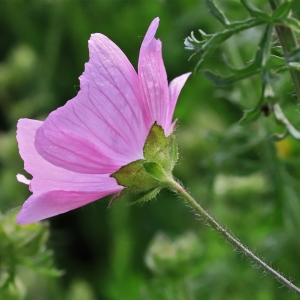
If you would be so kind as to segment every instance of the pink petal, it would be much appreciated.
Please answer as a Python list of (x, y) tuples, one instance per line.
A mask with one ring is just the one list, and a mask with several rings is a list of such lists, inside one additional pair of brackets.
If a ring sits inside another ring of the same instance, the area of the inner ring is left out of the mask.
[[(19, 222), (23, 224), (33, 222), (31, 218), (36, 218), (41, 219), (65, 212), (96, 200), (107, 195), (121, 191), (122, 187), (118, 186), (115, 179), (109, 177), (109, 174), (80, 174), (57, 167), (51, 164), (38, 154), (34, 146), (34, 140), (37, 129), (44, 123), (39, 121), (26, 119), (20, 119), (18, 123), (17, 138), (19, 146), (20, 155), (24, 161), (24, 169), (34, 177), (30, 182), (30, 190), (34, 193), (24, 204), (18, 216)], [(24, 176), (19, 176), (18, 179), (24, 182), (22, 179)], [(49, 211), (42, 211), (45, 207)]]
[(168, 118), (170, 118), (172, 119), (177, 100), (182, 88), (184, 85), (186, 81), (191, 74), (191, 72), (190, 72), (177, 77), (170, 82), (169, 87), (169, 108), (168, 112), (169, 114)]
[(100, 194), (94, 193), (77, 192), (57, 191), (50, 191), (43, 194), (34, 194), (30, 196), (23, 206), (22, 209), (17, 216), (17, 223), (22, 224), (26, 224), (38, 221), (60, 214), (64, 213), (82, 206), (94, 201), (99, 198), (108, 195), (105, 193)]
[(162, 42), (154, 38), (160, 20), (157, 18), (152, 21), (141, 46), (138, 67), (138, 72), (143, 98), (145, 108), (148, 114), (148, 118), (146, 120), (148, 126), (151, 126), (155, 121), (164, 128), (165, 132), (167, 132), (171, 126), (172, 118), (168, 112), (169, 108), (169, 94), (167, 76), (162, 57)]
[(18, 141), (20, 154), (24, 161), (24, 169), (33, 176), (33, 178), (30, 183), (32, 191), (37, 192), (42, 192), (54, 190), (78, 191), (93, 192), (98, 192), (102, 194), (103, 190), (113, 193), (121, 189), (113, 178), (109, 177), (110, 174), (83, 174), (77, 173), (61, 168), (57, 167), (46, 161), (43, 157), (39, 155), (34, 146), (34, 137), (37, 130), (44, 122), (27, 119), (20, 119), (18, 123), (17, 138)]
[(24, 175), (20, 174), (16, 174), (18, 175), (16, 177), (18, 181), (27, 185), (29, 185), (31, 181), (32, 180), (27, 179)]
[(51, 113), (37, 132), (35, 145), (39, 153), (47, 160), (56, 165), (76, 172), (94, 174), (111, 173), (132, 161), (143, 158), (142, 150), (148, 131), (143, 118), (143, 105), (140, 94), (137, 74), (124, 54), (115, 44), (102, 34), (93, 34), (89, 42), (90, 60), (85, 65), (85, 70), (80, 78), (81, 88), (77, 96), (62, 107)]

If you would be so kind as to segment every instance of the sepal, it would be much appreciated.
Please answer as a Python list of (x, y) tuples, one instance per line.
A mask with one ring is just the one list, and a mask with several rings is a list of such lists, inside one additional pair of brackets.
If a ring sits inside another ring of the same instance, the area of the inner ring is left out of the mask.
[(148, 191), (137, 200), (129, 204), (131, 204), (131, 205), (135, 204), (139, 204), (147, 202), (155, 198), (159, 193), (161, 189), (161, 187), (157, 187), (157, 188), (152, 189), (149, 191)]
[(178, 150), (174, 133), (173, 133), (166, 137), (163, 128), (155, 122), (152, 126), (146, 139), (143, 151), (144, 159), (134, 161), (122, 167), (110, 176), (116, 179), (117, 183), (125, 188), (121, 192), (115, 195), (110, 202), (109, 207), (119, 198), (126, 194), (132, 194), (143, 193), (145, 194), (138, 202), (148, 201), (156, 196), (162, 188), (166, 187), (168, 182), (172, 179), (172, 171), (178, 159)]
[(142, 190), (147, 190), (157, 186), (157, 182), (156, 181), (153, 177), (148, 174), (144, 168), (144, 164), (145, 160), (137, 160), (122, 167), (116, 172), (110, 175), (110, 177), (112, 177), (116, 179), (118, 184), (124, 187), (130, 188), (137, 191)]
[(147, 173), (153, 177), (155, 179), (161, 182), (165, 182), (165, 183), (169, 182), (170, 176), (172, 174), (168, 175), (161, 165), (155, 162), (145, 162), (144, 165), (144, 167)]

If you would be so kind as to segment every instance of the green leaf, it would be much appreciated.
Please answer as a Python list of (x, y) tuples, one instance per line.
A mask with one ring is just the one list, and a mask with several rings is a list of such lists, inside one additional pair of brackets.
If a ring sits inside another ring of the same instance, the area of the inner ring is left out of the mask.
[(251, 3), (248, 2), (248, 0), (240, 0), (241, 2), (247, 10), (251, 16), (256, 17), (254, 18), (260, 19), (264, 21), (270, 22), (271, 20), (271, 16), (270, 16), (257, 8)]
[(270, 55), (268, 59), (267, 66), (269, 68), (281, 67), (286, 65), (286, 62), (284, 58), (279, 56), (274, 55)]
[(203, 50), (207, 50), (211, 48), (215, 48), (232, 36), (232, 35), (244, 30), (257, 26), (262, 24), (262, 22), (252, 18), (245, 21), (241, 22), (232, 23), (230, 27), (219, 33), (213, 34), (206, 43), (202, 46)]
[(285, 71), (294, 70), (300, 71), (300, 61), (299, 63), (300, 57), (300, 48), (296, 48), (286, 56), (285, 57), (281, 57), (274, 55), (270, 55), (269, 59), (268, 64), (267, 63), (268, 68), (273, 70), (277, 73), (281, 73)]
[(153, 177), (155, 179), (166, 183), (170, 181), (170, 177), (165, 171), (161, 165), (155, 162), (144, 162), (144, 167), (147, 173)]
[(278, 57), (278, 55), (283, 56), (283, 50), (281, 45), (276, 45), (278, 46), (272, 46), (271, 50), (273, 54), (277, 55)]
[(259, 73), (262, 69), (259, 67), (257, 67), (252, 64), (244, 68), (237, 70), (236, 70), (234, 74), (229, 76), (224, 76), (216, 74), (208, 70), (204, 71), (203, 73), (206, 78), (210, 80), (214, 83), (214, 85), (221, 87), (226, 87), (238, 81), (254, 75)]
[(284, 25), (295, 31), (300, 32), (300, 21), (294, 18), (290, 17), (289, 18), (285, 18), (279, 21), (278, 24)]
[(210, 12), (216, 19), (226, 27), (231, 23), (227, 20), (227, 19), (223, 13), (215, 4), (213, 0), (206, 0), (206, 5), (207, 5)]
[[(216, 86), (225, 87), (235, 82), (249, 77), (259, 73), (262, 71), (268, 60), (267, 59), (269, 55), (269, 51), (270, 51), (269, 47), (272, 31), (272, 25), (267, 25), (265, 30), (262, 36), (260, 41), (258, 50), (252, 62), (245, 67), (240, 69), (233, 69), (233, 74), (228, 76), (224, 76), (216, 74), (208, 70), (204, 71), (204, 76), (213, 82)], [(263, 79), (267, 80), (270, 77), (264, 76)]]
[(50, 254), (48, 256), (46, 252), (43, 258), (45, 259), (41, 261), (39, 256), (38, 259), (28, 258), (24, 257), (18, 261), (21, 264), (27, 267), (40, 274), (53, 277), (58, 277), (63, 276), (64, 272), (47, 265), (51, 259)]
[(257, 109), (259, 108), (255, 108), (250, 110), (245, 110), (242, 119), (238, 122), (242, 125), (250, 124), (251, 123), (255, 121), (259, 118), (261, 114), (261, 110)]
[(290, 0), (285, 0), (273, 13), (271, 17), (273, 21), (275, 21), (279, 19), (284, 18), (288, 16), (291, 9), (292, 3), (292, 1)]
[(258, 20), (254, 18), (252, 18), (245, 21), (230, 23), (227, 28), (222, 32), (210, 35), (206, 35), (205, 38), (209, 37), (205, 43), (197, 41), (193, 36), (186, 39), (184, 43), (186, 47), (185, 48), (189, 50), (194, 50), (197, 52), (195, 53), (204, 52), (201, 58), (194, 69), (197, 70), (205, 59), (211, 55), (215, 49), (217, 47), (233, 35), (242, 31), (253, 27), (258, 26), (264, 23), (262, 20)]
[(259, 48), (257, 52), (254, 60), (255, 62), (263, 67), (265, 67), (267, 63), (269, 55), (270, 55), (270, 47), (272, 34), (273, 28), (274, 27), (270, 24), (269, 23), (266, 27), (264, 32), (260, 40), (259, 44)]

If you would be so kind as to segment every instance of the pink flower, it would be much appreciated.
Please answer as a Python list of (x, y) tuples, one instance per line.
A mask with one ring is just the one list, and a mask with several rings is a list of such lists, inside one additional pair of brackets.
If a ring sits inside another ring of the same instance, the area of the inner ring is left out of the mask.
[(143, 159), (143, 147), (151, 126), (156, 121), (164, 130), (167, 136), (173, 131), (172, 119), (175, 106), (178, 96), (190, 73), (185, 74), (173, 80), (168, 87), (167, 77), (162, 57), (161, 42), (154, 38), (159, 22), (157, 17), (151, 24), (141, 46), (138, 65), (138, 74), (120, 49), (110, 40), (102, 34), (93, 34), (89, 41), (89, 48), (90, 58), (80, 79), (80, 90), (76, 97), (70, 100), (63, 106), (52, 112), (44, 122), (27, 119), (20, 119), (18, 123), (17, 137), (20, 154), (24, 161), (24, 169), (33, 176), (31, 182), (21, 175), (16, 176), (20, 182), (27, 183), (32, 194), (24, 204), (17, 217), (17, 221), (20, 225), (37, 221), (69, 211), (94, 201), (107, 195), (120, 192), (123, 188), (110, 175), (125, 165), (139, 159)]

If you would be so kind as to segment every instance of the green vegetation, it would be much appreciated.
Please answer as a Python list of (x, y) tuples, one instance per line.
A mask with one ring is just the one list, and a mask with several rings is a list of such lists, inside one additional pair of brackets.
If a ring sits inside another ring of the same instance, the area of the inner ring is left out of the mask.
[[(198, 218), (171, 192), (164, 190), (154, 200), (142, 205), (127, 205), (137, 199), (126, 197), (116, 201), (108, 210), (109, 197), (65, 214), (55, 217), (44, 223), (25, 226), (16, 225), (13, 217), (30, 194), (26, 186), (16, 181), (16, 173), (25, 174), (15, 138), (16, 123), (19, 118), (30, 118), (42, 120), (52, 111), (74, 97), (79, 89), (78, 79), (88, 58), (87, 42), (91, 33), (100, 32), (106, 35), (122, 49), (135, 67), (142, 38), (151, 21), (158, 16), (161, 20), (157, 36), (162, 40), (164, 57), (169, 80), (197, 67), (197, 72), (189, 78), (179, 98), (175, 113), (178, 123), (176, 135), (180, 155), (174, 174), (207, 211), (251, 249), (300, 286), (299, 262), (300, 258), (300, 146), (297, 134), (300, 129), (299, 102), (296, 83), (300, 56), (296, 48), (276, 36), (275, 25), (290, 25), (297, 38), (299, 12), (297, 0), (287, 1), (277, 10), (260, 1), (227, 1), (215, 1), (222, 12), (210, 1), (182, 0), (129, 0), (2, 0), (0, 12), (0, 282), (0, 299), (15, 300), (55, 299), (160, 300), (181, 300), (197, 299), (228, 300), (243, 299), (247, 300), (296, 299), (297, 297), (238, 253), (214, 231)], [(194, 39), (192, 52), (184, 49), (184, 40), (193, 32), (198, 44)], [(210, 37), (218, 32), (224, 32), (215, 39)], [(292, 17), (288, 12), (295, 7)], [(197, 32), (200, 28), (206, 35)]]

